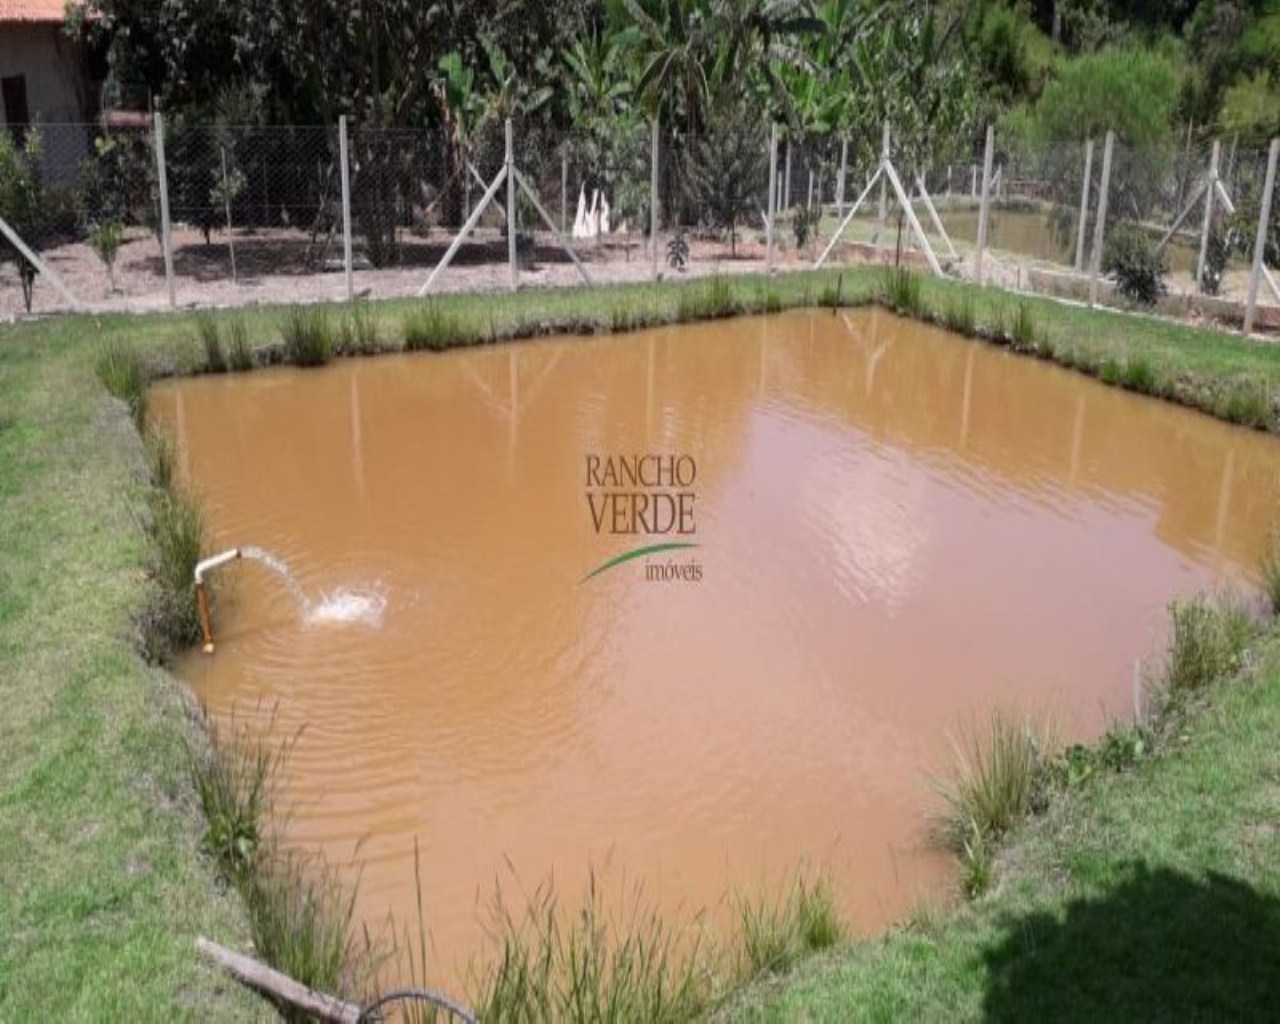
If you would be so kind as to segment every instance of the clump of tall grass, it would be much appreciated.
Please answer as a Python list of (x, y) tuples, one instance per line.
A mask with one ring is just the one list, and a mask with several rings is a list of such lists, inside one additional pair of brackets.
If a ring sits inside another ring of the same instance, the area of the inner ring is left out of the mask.
[(716, 273), (704, 281), (683, 286), (678, 294), (676, 317), (678, 322), (689, 322), (722, 318), (736, 314), (737, 308), (731, 284), (723, 275)]
[(237, 882), (247, 880), (266, 853), (266, 820), (271, 808), (273, 779), (277, 765), (286, 748), (276, 750), (245, 723), (237, 723), (233, 717), (229, 733), (224, 733), (212, 720), (208, 724), (208, 743), (204, 747), (188, 744), (188, 768), (207, 823), (202, 847), (215, 858), (227, 877)]
[(1021, 351), (1034, 351), (1038, 345), (1039, 331), (1034, 315), (1026, 302), (1019, 302), (1016, 307), (1011, 324), (1011, 340), (1013, 347)]
[(963, 841), (962, 848), (958, 851), (961, 862), (961, 888), (967, 899), (976, 899), (989, 889), (994, 879), (994, 855), (991, 841), (981, 827), (974, 820), (969, 825), (969, 836)]
[(922, 286), (919, 275), (904, 267), (891, 267), (886, 269), (882, 284), (882, 299), (890, 309), (899, 314), (913, 316), (920, 316), (923, 310)]
[(125, 402), (136, 425), (141, 429), (146, 420), (148, 375), (143, 359), (134, 346), (118, 338), (112, 338), (105, 342), (97, 352), (95, 367), (98, 377), (111, 395)]
[(818, 303), (820, 307), (834, 309), (838, 308), (844, 304), (843, 285), (843, 274), (840, 274), (836, 282), (825, 284), (819, 298)]
[(281, 326), (281, 332), (286, 360), (302, 367), (314, 367), (328, 363), (334, 352), (334, 332), (327, 310), (316, 306), (308, 307), (294, 307), (287, 312)]
[(1271, 532), (1269, 539), (1260, 564), (1260, 569), (1263, 593), (1272, 614), (1280, 617), (1280, 528)]
[(162, 491), (168, 491), (173, 487), (175, 480), (175, 468), (177, 464), (177, 451), (173, 442), (167, 435), (156, 429), (148, 429), (144, 432), (143, 440), (150, 478), (155, 487)]
[(230, 321), (228, 331), (228, 362), (231, 369), (240, 372), (252, 369), (254, 362), (254, 354), (249, 340), (247, 323), (243, 316), (236, 316)]
[(739, 898), (738, 903), (738, 977), (745, 982), (767, 974), (785, 974), (804, 956), (837, 945), (844, 933), (829, 884), (822, 876), (810, 881), (798, 874), (788, 889), (776, 898)]
[(622, 920), (610, 920), (603, 908), (600, 890), (593, 872), (581, 907), (569, 917), (562, 915), (553, 887), (543, 885), (515, 914), (499, 894), (494, 898), (492, 931), (501, 951), (494, 961), (472, 978), (477, 1018), (486, 1021), (553, 1021), (579, 1024), (640, 1021), (677, 1024), (703, 1016), (710, 1002), (710, 982), (698, 965), (697, 948), (687, 949), (654, 911), (643, 908), (637, 893)]
[(1212, 596), (1199, 595), (1186, 601), (1176, 601), (1170, 605), (1170, 634), (1166, 666), (1166, 686), (1173, 696), (1197, 690), (1231, 675), (1239, 668), (1242, 655), (1253, 633), (1253, 624), (1247, 609), (1235, 595), (1226, 593)]
[(1120, 382), (1123, 387), (1134, 392), (1145, 394), (1153, 394), (1156, 389), (1156, 379), (1155, 372), (1149, 360), (1142, 356), (1134, 356), (1126, 360)]
[(381, 344), (377, 320), (367, 302), (357, 301), (352, 304), (341, 322), (341, 342), (342, 350), (347, 353), (370, 354), (377, 352)]
[(1029, 722), (1021, 721), (998, 709), (994, 709), (985, 725), (971, 725), (952, 740), (954, 763), (951, 778), (934, 783), (944, 803), (935, 823), (937, 836), (944, 845), (961, 854), (972, 844), (975, 828), (985, 838), (998, 839), (1030, 811), (1043, 742), (1036, 735)]
[(196, 316), (196, 333), (204, 354), (204, 368), (207, 373), (224, 373), (227, 369), (227, 362), (218, 321), (210, 312), (202, 312)]
[(440, 351), (460, 344), (464, 339), (460, 320), (437, 301), (426, 301), (419, 304), (405, 316), (402, 326), (405, 351)]
[(1219, 414), (1224, 418), (1235, 423), (1263, 430), (1269, 425), (1273, 413), (1271, 396), (1265, 384), (1248, 381), (1232, 386), (1218, 404)]
[(966, 294), (954, 298), (945, 306), (942, 316), (944, 325), (950, 330), (966, 336), (974, 336), (976, 329), (976, 317), (974, 303), (972, 297)]
[(195, 642), (201, 637), (194, 590), (194, 570), (204, 550), (205, 528), (202, 512), (196, 501), (172, 485), (168, 490), (155, 492), (151, 505), (151, 525), (154, 542), (152, 575), (156, 591), (143, 622), (145, 650), (156, 660), (166, 660), (171, 653)]
[[(317, 858), (305, 858), (290, 852), (277, 850), (262, 859), (240, 888), (248, 911), (252, 939), (258, 955), (278, 970), (313, 989), (340, 997), (352, 995), (369, 969), (353, 937), (356, 888), (344, 884), (336, 869)], [(286, 1019), (311, 1020), (310, 1015), (286, 1014)]]

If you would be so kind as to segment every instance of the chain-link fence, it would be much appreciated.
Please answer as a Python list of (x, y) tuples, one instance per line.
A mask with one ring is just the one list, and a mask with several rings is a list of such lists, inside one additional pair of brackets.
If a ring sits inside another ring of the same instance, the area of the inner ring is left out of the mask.
[[(833, 262), (893, 260), (1008, 287), (1109, 300), (1108, 249), (1120, 229), (1146, 237), (1165, 261), (1167, 290), (1175, 297), (1214, 296), (1241, 309), (1252, 286), (1265, 307), (1280, 306), (1275, 280), (1280, 211), (1272, 210), (1265, 234), (1266, 258), (1255, 274), (1253, 256), (1268, 164), (1266, 149), (1210, 142), (1137, 149), (1104, 138), (1028, 148), (980, 138), (907, 146), (894, 138), (801, 134), (740, 118), (686, 134), (633, 119), (568, 133), (517, 120), (509, 129), (501, 122), (422, 128), (202, 124), (140, 115), (135, 125), (38, 124), (0, 152), (0, 214), (9, 230), (0, 237), (0, 316), (71, 309), (141, 309), (341, 298), (611, 282), (715, 272), (786, 270)], [(1277, 314), (1267, 309), (1260, 323), (1272, 326)]]

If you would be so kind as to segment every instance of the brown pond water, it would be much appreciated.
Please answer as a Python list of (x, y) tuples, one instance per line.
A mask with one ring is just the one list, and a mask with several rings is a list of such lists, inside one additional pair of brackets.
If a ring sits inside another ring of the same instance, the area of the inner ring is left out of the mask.
[[(575, 338), (180, 381), (156, 388), (153, 414), (180, 442), (183, 467), (204, 499), (217, 546), (257, 544), (284, 558), (313, 602), (342, 589), (385, 597), (380, 619), (342, 624), (305, 614), (279, 579), (253, 563), (235, 565), (217, 611), (218, 653), (186, 657), (179, 669), (217, 714), (259, 719), (284, 736), (305, 726), (283, 776), (290, 839), (347, 863), (362, 840), (361, 919), (414, 918), (413, 839), (419, 839), (428, 915), (443, 969), (481, 948), (481, 905), (501, 878), (531, 888), (553, 873), (560, 892), (577, 899), (592, 865), (623, 885), (642, 878), (649, 899), (686, 916), (737, 888), (774, 884), (803, 862), (830, 870), (846, 914), (863, 931), (880, 927), (951, 887), (948, 861), (924, 847), (929, 770), (945, 763), (948, 732), (997, 703), (1052, 717), (1064, 738), (1089, 736), (1130, 713), (1133, 662), (1162, 649), (1166, 604), (1173, 596), (1250, 577), (1280, 498), (1280, 442), (875, 311), (794, 313), (594, 339)], [(697, 548), (652, 558), (700, 565), (700, 581), (649, 582), (641, 559), (581, 582), (584, 574), (638, 539), (597, 535), (586, 493), (586, 458), (645, 452), (693, 457)]]

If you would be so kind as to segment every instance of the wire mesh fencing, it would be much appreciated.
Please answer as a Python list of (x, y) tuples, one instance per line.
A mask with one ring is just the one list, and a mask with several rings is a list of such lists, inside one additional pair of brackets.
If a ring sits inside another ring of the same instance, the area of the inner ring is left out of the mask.
[[(1035, 146), (994, 137), (989, 174), (984, 137), (908, 140), (879, 133), (805, 133), (743, 117), (705, 124), (693, 135), (630, 116), (567, 131), (522, 118), (504, 122), (387, 128), (360, 125), (274, 126), (200, 123), (138, 115), (133, 124), (37, 124), (0, 149), (0, 173), (9, 179), (0, 250), (0, 316), (81, 308), (135, 309), (296, 301), (643, 280), (655, 277), (804, 268), (823, 262), (896, 261), (1009, 287), (1086, 297), (1111, 293), (1109, 252), (1119, 232), (1143, 236), (1164, 261), (1169, 293), (1241, 303), (1253, 279), (1253, 253), (1267, 170), (1267, 150), (1231, 141), (1178, 140), (1161, 147), (1131, 147), (1105, 137)], [(1259, 301), (1280, 306), (1274, 271), (1280, 241), (1279, 210), (1265, 232)]]

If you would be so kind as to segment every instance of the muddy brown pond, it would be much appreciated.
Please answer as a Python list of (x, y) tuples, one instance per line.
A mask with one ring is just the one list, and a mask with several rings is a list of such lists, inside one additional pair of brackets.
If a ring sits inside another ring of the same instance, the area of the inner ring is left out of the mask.
[[(825, 868), (854, 927), (870, 931), (952, 891), (950, 862), (926, 846), (931, 774), (948, 762), (948, 735), (997, 704), (1052, 721), (1062, 739), (1085, 738), (1132, 714), (1134, 660), (1160, 657), (1168, 600), (1212, 586), (1250, 583), (1280, 496), (1280, 442), (873, 310), (800, 312), (600, 338), (573, 338), (178, 381), (155, 389), (153, 415), (179, 442), (182, 471), (205, 502), (213, 549), (256, 544), (288, 563), (306, 598), (300, 603), (276, 575), (246, 561), (223, 572), (214, 656), (188, 655), (179, 670), (213, 710), (298, 739), (281, 778), (288, 840), (338, 863), (362, 862), (358, 907), (361, 921), (416, 920), (413, 841), (418, 840), (427, 917), (444, 974), (483, 949), (485, 912), (496, 883), (517, 894), (551, 877), (565, 900), (578, 899), (593, 868), (619, 893), (641, 880), (648, 899), (674, 917), (723, 913), (725, 893), (776, 885), (802, 864)], [(647, 539), (598, 533), (588, 495), (586, 459), (643, 453), (690, 457), (696, 466), (693, 547), (635, 559), (583, 582), (589, 571)], [(652, 564), (698, 565), (698, 578), (650, 579)]]

